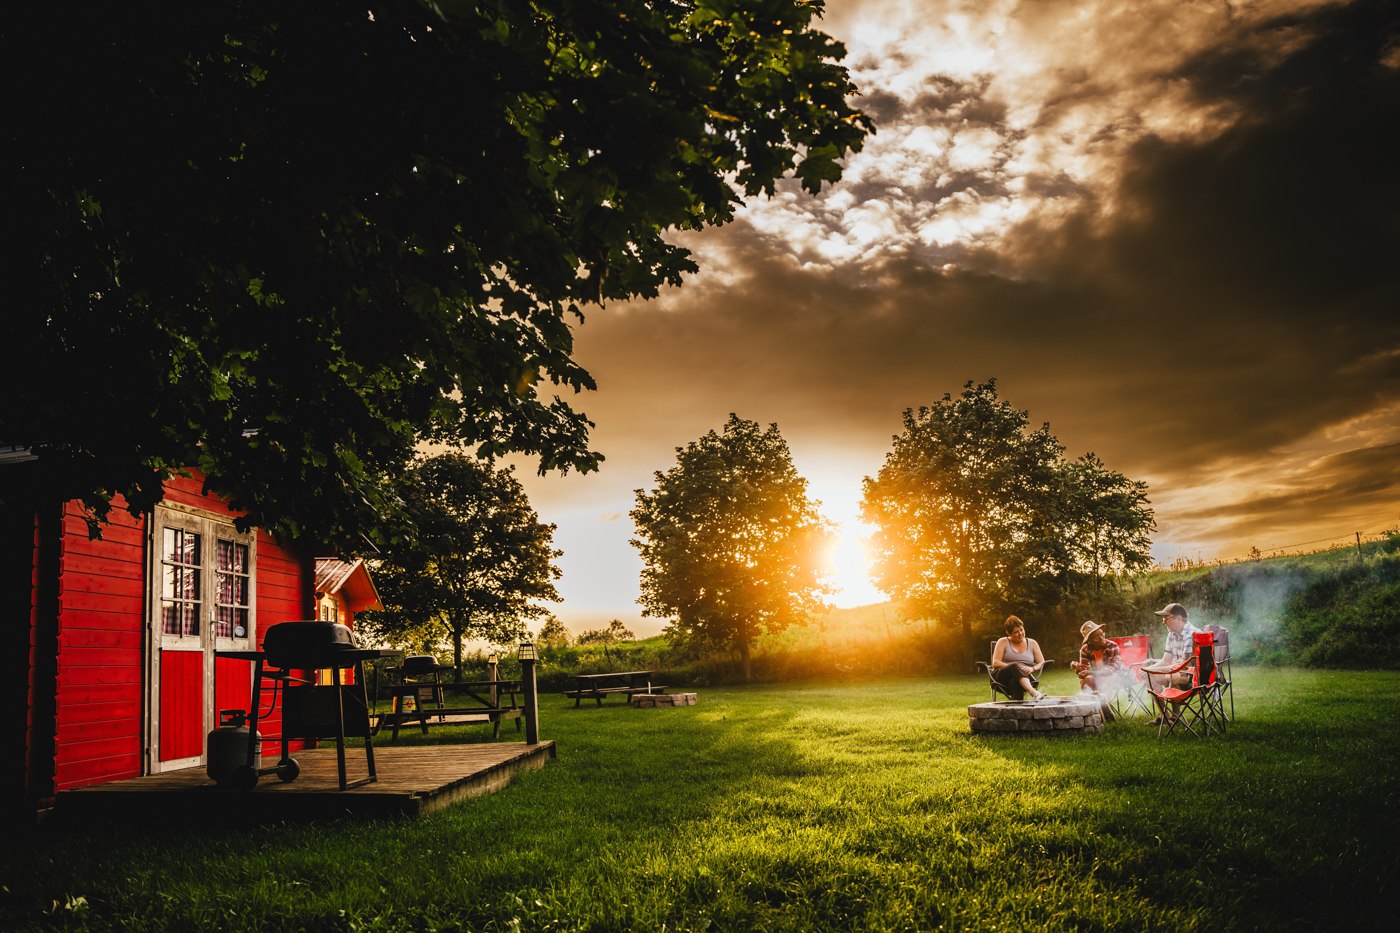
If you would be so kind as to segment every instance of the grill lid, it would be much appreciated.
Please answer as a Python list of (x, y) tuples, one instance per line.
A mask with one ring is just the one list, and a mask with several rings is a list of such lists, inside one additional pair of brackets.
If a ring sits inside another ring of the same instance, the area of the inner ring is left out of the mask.
[(338, 623), (315, 620), (302, 620), (275, 624), (265, 631), (263, 646), (267, 663), (283, 670), (299, 670), (343, 666), (338, 656), (344, 651), (357, 649), (352, 632), (347, 626)]

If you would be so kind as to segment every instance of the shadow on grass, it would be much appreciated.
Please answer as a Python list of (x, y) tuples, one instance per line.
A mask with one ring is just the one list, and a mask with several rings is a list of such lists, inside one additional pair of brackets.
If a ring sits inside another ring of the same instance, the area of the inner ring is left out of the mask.
[(1400, 679), (1393, 675), (1254, 670), (1237, 675), (1237, 719), (1224, 735), (1201, 738), (1178, 734), (1163, 740), (1140, 718), (1111, 725), (1104, 736), (1052, 741), (995, 737), (968, 739), (1029, 773), (1048, 774), (1055, 794), (1083, 800), (1100, 814), (1106, 834), (1151, 844), (1118, 858), (1104, 858), (1095, 869), (1110, 888), (1132, 887), (1163, 905), (1181, 897), (1183, 886), (1211, 894), (1207, 900), (1248, 906), (1240, 915), (1280, 929), (1329, 929), (1348, 923), (1384, 929), (1400, 868), (1392, 840), (1400, 826), (1400, 810), (1380, 802), (1400, 799), (1400, 750), (1393, 739), (1400, 727), (1400, 706), (1393, 698)]
[[(588, 711), (546, 708), (542, 719), (555, 724), (560, 760), (518, 777), (510, 788), (420, 821), (342, 820), (322, 825), (222, 826), (65, 826), (10, 841), (0, 859), (6, 881), (0, 896), (0, 929), (182, 929), (314, 930), (428, 928), (440, 929), (531, 928), (531, 918), (568, 916), (577, 928), (612, 929), (646, 903), (664, 914), (652, 895), (629, 892), (641, 861), (656, 860), (680, 839), (753, 804), (752, 791), (761, 786), (819, 778), (822, 771), (787, 734), (796, 710), (718, 707), (641, 711), (619, 706)], [(489, 726), (445, 727), (402, 735), (398, 746), (490, 741)], [(716, 882), (730, 899), (750, 896), (701, 869), (678, 888), (683, 903), (712, 901)]]

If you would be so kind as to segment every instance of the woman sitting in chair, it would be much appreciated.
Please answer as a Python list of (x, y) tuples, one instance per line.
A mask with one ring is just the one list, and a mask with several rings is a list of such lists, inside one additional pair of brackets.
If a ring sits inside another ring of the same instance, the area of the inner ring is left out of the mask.
[(1017, 616), (1008, 616), (1005, 625), (1006, 636), (999, 639), (994, 647), (991, 665), (994, 679), (1010, 698), (1017, 700), (1023, 699), (1028, 692), (1036, 701), (1046, 695), (1037, 690), (1031, 679), (1045, 666), (1045, 659), (1037, 641), (1026, 637), (1024, 624)]

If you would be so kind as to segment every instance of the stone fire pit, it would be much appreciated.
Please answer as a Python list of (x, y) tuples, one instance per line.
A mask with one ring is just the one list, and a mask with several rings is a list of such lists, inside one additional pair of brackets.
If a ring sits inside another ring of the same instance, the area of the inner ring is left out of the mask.
[(1101, 733), (1104, 729), (1098, 698), (1054, 697), (1053, 702), (1017, 701), (1004, 701), (980, 703), (968, 707), (969, 725), (974, 733), (1057, 736)]

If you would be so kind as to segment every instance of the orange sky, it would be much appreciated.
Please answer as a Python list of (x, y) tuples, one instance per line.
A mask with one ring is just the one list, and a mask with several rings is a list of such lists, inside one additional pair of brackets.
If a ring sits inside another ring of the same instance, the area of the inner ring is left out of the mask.
[[(819, 198), (784, 184), (774, 198), (749, 202), (731, 226), (677, 238), (694, 250), (702, 272), (657, 301), (596, 308), (576, 331), (578, 360), (596, 376), (599, 392), (571, 400), (597, 423), (595, 444), (608, 458), (599, 475), (539, 478), (522, 462), (522, 479), (563, 551), (560, 617), (575, 631), (618, 616), (644, 634), (660, 629), (635, 606), (639, 562), (628, 544), (633, 491), (674, 463), (674, 448), (723, 423), (728, 413), (780, 426), (816, 496), (853, 543), (860, 479), (877, 471), (904, 410), (995, 375), (1004, 398), (1050, 424), (1071, 457), (1093, 450), (1113, 468), (1149, 482), (1159, 524), (1154, 554), (1219, 556), (1400, 525), (1400, 151), (1400, 16), (1389, 3), (961, 2), (857, 0), (830, 4), (824, 28), (846, 43), (860, 106), (875, 117), (880, 131)], [(881, 598), (848, 574), (842, 605)]]

